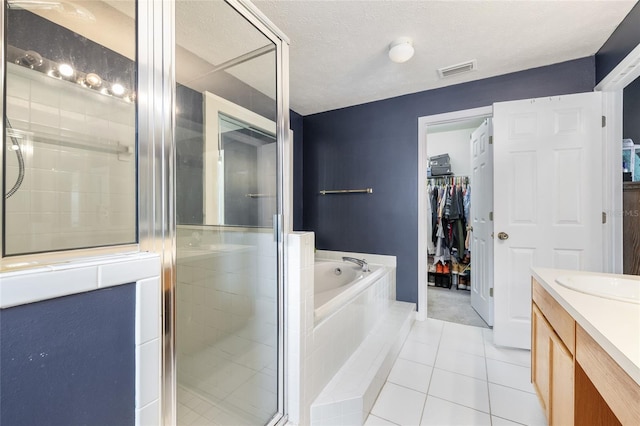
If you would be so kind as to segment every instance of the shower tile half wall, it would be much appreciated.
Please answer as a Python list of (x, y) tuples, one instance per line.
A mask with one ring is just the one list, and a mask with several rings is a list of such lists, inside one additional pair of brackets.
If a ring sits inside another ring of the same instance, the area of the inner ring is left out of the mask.
[[(135, 204), (135, 105), (124, 101), (104, 102), (104, 95), (90, 92), (70, 83), (49, 78), (43, 74), (26, 76), (22, 68), (9, 64), (6, 94), (6, 109), (12, 130), (18, 135), (25, 166), (24, 180), (18, 191), (6, 201), (6, 250), (11, 254), (38, 252), (61, 249), (136, 242)], [(7, 155), (7, 186), (16, 181), (19, 173), (19, 166), (16, 156)], [(93, 145), (88, 148), (75, 147), (66, 142), (73, 140), (80, 142)], [(123, 154), (116, 153), (120, 147), (128, 147), (131, 153)]]

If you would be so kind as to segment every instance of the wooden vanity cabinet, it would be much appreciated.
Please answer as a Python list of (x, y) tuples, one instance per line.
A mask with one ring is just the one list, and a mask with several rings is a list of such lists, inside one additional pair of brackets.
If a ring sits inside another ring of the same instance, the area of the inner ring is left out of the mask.
[(574, 425), (574, 365), (575, 343), (575, 322), (571, 317), (538, 283), (533, 280), (532, 291), (532, 382), (540, 400), (550, 426), (557, 425)]
[(543, 407), (550, 426), (583, 425), (595, 426), (640, 425), (640, 387), (614, 360), (536, 280), (532, 278), (532, 382)]

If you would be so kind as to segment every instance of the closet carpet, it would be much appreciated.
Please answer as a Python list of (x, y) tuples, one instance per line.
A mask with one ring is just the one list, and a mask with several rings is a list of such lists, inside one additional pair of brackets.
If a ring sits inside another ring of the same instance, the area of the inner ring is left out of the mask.
[(428, 286), (428, 296), (427, 317), (462, 324), (480, 327), (489, 328), (482, 318), (476, 312), (471, 306), (470, 297), (470, 291), (458, 290), (453, 285), (451, 289)]

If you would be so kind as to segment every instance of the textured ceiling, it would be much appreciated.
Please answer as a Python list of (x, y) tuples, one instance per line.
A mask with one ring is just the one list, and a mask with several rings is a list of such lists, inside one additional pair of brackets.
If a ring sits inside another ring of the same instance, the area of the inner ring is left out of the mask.
[[(461, 1), (405, 0), (253, 0), (255, 5), (290, 38), (290, 106), (296, 112), (306, 115), (575, 59), (595, 54), (636, 2), (631, 0), (568, 1), (560, 0)], [(271, 43), (221, 0), (176, 0), (176, 75), (179, 82), (201, 92), (211, 86), (216, 66)], [(39, 7), (40, 2), (33, 0), (35, 11), (129, 57), (134, 58), (133, 0), (87, 0), (61, 1), (65, 8), (51, 11)], [(223, 70), (272, 98), (275, 94), (275, 61), (273, 52)], [(416, 54), (409, 62), (402, 64), (391, 63), (387, 55), (389, 42), (401, 36), (413, 37)], [(478, 70), (439, 80), (436, 69), (476, 59)], [(89, 11), (96, 19), (86, 19), (73, 11)], [(23, 7), (32, 1), (22, 0)]]
[[(296, 112), (305, 115), (508, 73), (594, 55), (634, 5), (636, 1), (525, 1), (432, 1), (372, 0), (368, 1), (346, 0), (254, 0), (254, 4), (290, 38), (290, 106)], [(391, 62), (387, 55), (389, 43), (398, 36), (413, 37), (416, 53), (409, 62), (398, 64)], [(476, 58), (478, 69), (466, 74), (439, 80), (436, 69)]]

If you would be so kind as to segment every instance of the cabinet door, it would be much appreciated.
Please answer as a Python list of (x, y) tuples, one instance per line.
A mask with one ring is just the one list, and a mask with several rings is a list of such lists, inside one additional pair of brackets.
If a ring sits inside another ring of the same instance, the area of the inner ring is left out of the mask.
[(532, 304), (532, 381), (542, 405), (543, 409), (548, 420), (550, 419), (549, 411), (550, 391), (551, 363), (551, 337), (553, 331), (541, 312), (535, 304)]
[(574, 368), (573, 357), (566, 347), (556, 334), (552, 331), (550, 336), (551, 356), (551, 366), (549, 379), (550, 387), (549, 397), (550, 401), (549, 414), (549, 425), (574, 425)]

